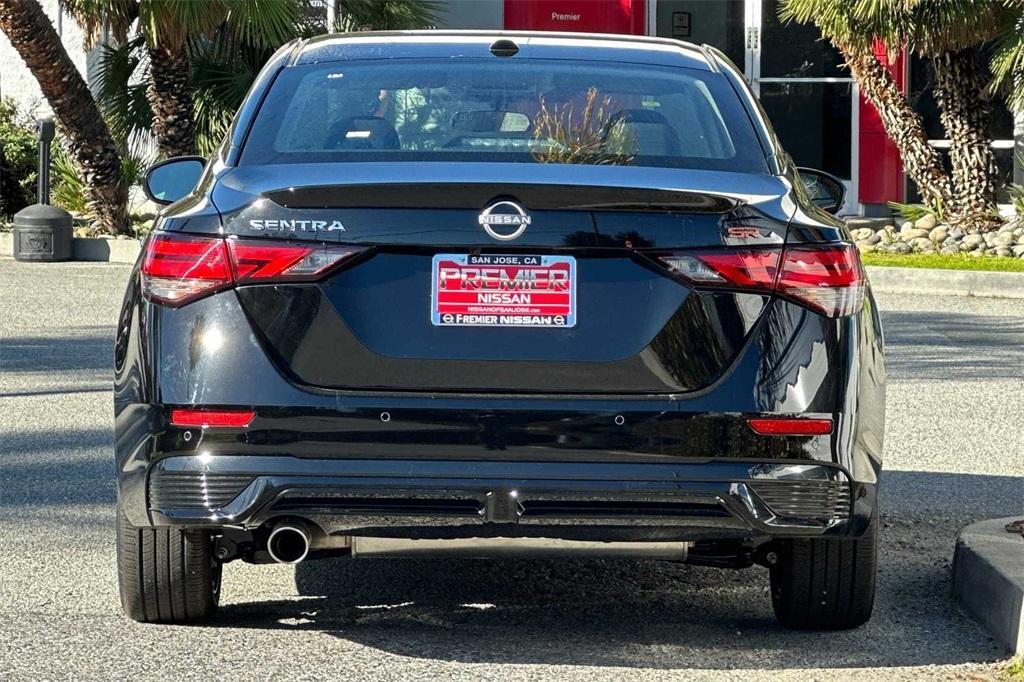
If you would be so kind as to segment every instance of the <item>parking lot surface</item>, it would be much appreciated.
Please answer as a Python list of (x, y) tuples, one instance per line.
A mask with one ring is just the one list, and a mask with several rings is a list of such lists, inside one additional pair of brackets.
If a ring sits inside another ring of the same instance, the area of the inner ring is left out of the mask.
[(231, 564), (225, 568), (222, 608), (216, 621), (201, 627), (138, 625), (121, 616), (114, 567), (111, 360), (116, 313), (130, 267), (106, 264), (23, 264), (0, 258), (0, 643), (0, 680), (75, 679), (351, 679), (846, 679), (868, 667), (871, 679), (1001, 679), (1008, 655), (955, 606), (950, 594), (950, 562), (957, 529), (977, 519), (1024, 513), (1024, 301), (881, 295), (888, 347), (889, 388), (880, 587), (873, 620), (852, 632), (817, 634), (782, 631), (772, 618), (766, 570), (725, 571), (659, 562), (382, 560), (309, 562), (296, 567)]

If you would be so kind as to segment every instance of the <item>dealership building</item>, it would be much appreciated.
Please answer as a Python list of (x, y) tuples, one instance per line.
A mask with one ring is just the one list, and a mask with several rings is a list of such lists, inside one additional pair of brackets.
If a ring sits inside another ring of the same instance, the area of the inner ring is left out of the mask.
[[(888, 215), (887, 201), (917, 201), (916, 189), (906, 178), (896, 148), (888, 138), (873, 107), (862, 98), (839, 53), (812, 27), (778, 20), (779, 0), (440, 0), (440, 28), (582, 31), (657, 36), (713, 45), (721, 50), (741, 69), (766, 110), (784, 146), (799, 165), (822, 169), (843, 179), (849, 189), (845, 213)], [(890, 61), (884, 48), (878, 52), (923, 118), (931, 143), (940, 150), (948, 148), (931, 91), (931, 73), (926, 61), (902, 53)], [(1006, 184), (1014, 179), (1015, 120), (1008, 110), (998, 102), (994, 108), (993, 133), (995, 154)], [(1024, 149), (1024, 116), (1018, 115), (1016, 123), (1017, 149)], [(1021, 168), (1016, 168), (1017, 182), (1024, 182)]]

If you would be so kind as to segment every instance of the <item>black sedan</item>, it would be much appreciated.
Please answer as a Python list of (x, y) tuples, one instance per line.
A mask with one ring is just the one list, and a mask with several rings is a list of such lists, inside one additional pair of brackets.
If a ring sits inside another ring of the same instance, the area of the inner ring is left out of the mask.
[(116, 342), (115, 398), (119, 576), (123, 608), (136, 621), (176, 622), (206, 619), (217, 609), (222, 564), (233, 560), (292, 563), (324, 556), (637, 557), (737, 568), (760, 564), (770, 568), (772, 601), (782, 625), (806, 629), (851, 628), (869, 619), (874, 595), (885, 378), (879, 316), (856, 249), (837, 213), (844, 199), (840, 180), (792, 165), (739, 72), (716, 50), (663, 39), (538, 33), (420, 32), (326, 36), (287, 44), (265, 65), (213, 159), (174, 158), (150, 169), (145, 189), (164, 208), (129, 281)]

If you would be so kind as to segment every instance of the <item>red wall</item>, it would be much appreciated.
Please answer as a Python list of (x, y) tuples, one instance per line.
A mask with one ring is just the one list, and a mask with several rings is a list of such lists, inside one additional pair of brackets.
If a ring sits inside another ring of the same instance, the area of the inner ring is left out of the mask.
[(512, 30), (539, 30), (627, 34), (642, 35), (646, 33), (646, 21), (645, 0), (504, 0), (504, 28)]
[[(883, 204), (889, 201), (905, 202), (903, 167), (896, 145), (887, 137), (879, 115), (873, 105), (861, 96), (859, 104), (859, 150), (858, 193), (860, 203)], [(895, 59), (890, 60), (883, 44), (875, 43), (875, 52), (882, 64), (886, 65), (901, 91), (906, 92), (906, 73), (905, 52), (901, 51)]]

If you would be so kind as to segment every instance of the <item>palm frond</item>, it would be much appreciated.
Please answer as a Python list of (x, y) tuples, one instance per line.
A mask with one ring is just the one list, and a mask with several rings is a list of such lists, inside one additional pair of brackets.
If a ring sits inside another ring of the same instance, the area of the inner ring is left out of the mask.
[(124, 42), (133, 23), (138, 16), (138, 5), (136, 0), (59, 0), (60, 9), (72, 16), (83, 30), (85, 48), (90, 49), (99, 44), (105, 26), (117, 42)]
[(859, 44), (870, 43), (874, 36), (872, 30), (865, 30), (864, 26), (856, 22), (854, 17), (855, 3), (844, 0), (782, 0), (779, 6), (779, 16), (781, 21), (816, 25), (824, 37), (835, 42), (847, 44)]
[(428, 28), (435, 25), (438, 21), (439, 4), (431, 0), (344, 0), (340, 4), (338, 18), (334, 29), (347, 32), (365, 30), (404, 30)]
[(144, 49), (144, 38), (139, 36), (118, 45), (103, 44), (100, 48), (100, 55), (96, 99), (113, 137), (120, 144), (125, 144), (129, 137), (140, 130), (148, 130), (152, 124), (153, 114), (146, 96), (147, 57)]
[(140, 29), (152, 45), (177, 45), (185, 42), (189, 36), (210, 32), (224, 20), (228, 8), (223, 0), (140, 0), (139, 9)]
[(297, 24), (302, 14), (302, 5), (295, 0), (236, 0), (230, 4), (224, 23), (231, 27), (239, 40), (252, 45), (265, 48), (277, 48), (295, 36)]
[(1024, 112), (1024, 11), (1021, 16), (1014, 27), (1004, 33), (996, 44), (990, 65), (993, 76), (991, 87), (992, 92), (1005, 91), (1007, 95), (1007, 104), (1013, 111)]
[[(932, 55), (943, 52), (956, 51), (978, 46), (995, 38), (1012, 28), (1021, 11), (1020, 2), (1004, 0), (917, 0), (909, 15), (903, 21), (903, 30), (906, 43), (914, 50), (922, 54)], [(890, 0), (896, 2), (907, 0)]]
[(1021, 0), (783, 0), (780, 6), (780, 17), (785, 21), (816, 24), (826, 38), (846, 43), (866, 44), (879, 39), (894, 49), (904, 45), (922, 54), (929, 55), (977, 46), (1002, 34), (1012, 27), (1022, 10)]

